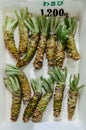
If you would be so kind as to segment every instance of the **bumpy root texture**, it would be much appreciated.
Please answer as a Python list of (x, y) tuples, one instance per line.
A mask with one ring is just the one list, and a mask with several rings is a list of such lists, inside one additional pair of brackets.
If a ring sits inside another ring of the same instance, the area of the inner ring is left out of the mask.
[(22, 92), (23, 100), (24, 104), (27, 104), (28, 100), (29, 101), (31, 94), (31, 90), (29, 82), (26, 76), (22, 73), (18, 76), (20, 81)]
[(21, 61), (17, 62), (17, 65), (16, 66), (20, 68), (24, 66), (25, 65), (29, 64), (35, 54), (35, 53), (37, 46), (39, 38), (39, 35), (37, 34), (33, 34), (31, 38), (30, 39), (29, 47), (28, 48), (27, 52), (25, 56)]
[(41, 95), (34, 94), (34, 96), (30, 99), (28, 104), (24, 112), (23, 117), (23, 121), (26, 122), (29, 120), (37, 106), (38, 102), (40, 101)]
[(19, 26), (20, 38), (19, 49), (19, 53), (20, 55), (25, 53), (27, 51), (28, 47), (28, 31), (24, 24), (25, 23), (21, 23)]
[(12, 55), (17, 61), (20, 61), (20, 56), (17, 50), (14, 39), (14, 34), (8, 31), (4, 31), (4, 39), (6, 47)]
[(18, 92), (12, 96), (12, 100), (11, 113), (11, 119), (12, 121), (16, 121), (18, 118), (20, 111), (22, 98), (22, 95), (20, 91), (16, 91)]
[(74, 91), (70, 90), (68, 96), (69, 97), (68, 100), (68, 119), (71, 120), (74, 114), (76, 106), (78, 95), (78, 91)]
[(69, 36), (68, 41), (67, 39), (66, 50), (67, 52), (69, 57), (70, 57), (77, 61), (78, 60), (80, 60), (80, 55), (78, 51), (76, 46), (74, 37), (73, 36)]
[(55, 58), (55, 65), (61, 67), (62, 67), (64, 62), (65, 56), (65, 52), (61, 42), (58, 42), (57, 47), (56, 45)]
[(54, 59), (56, 46), (56, 39), (54, 35), (50, 36), (50, 37), (47, 42), (46, 51), (46, 56), (48, 61), (48, 65), (51, 66), (55, 65), (54, 64)]
[(32, 116), (32, 120), (33, 122), (37, 122), (41, 121), (43, 116), (43, 112), (44, 112), (52, 96), (52, 93), (45, 93), (39, 102), (36, 109), (33, 114)]
[(54, 101), (54, 116), (56, 117), (60, 117), (61, 110), (62, 106), (63, 97), (64, 93), (64, 90), (65, 86), (63, 85), (57, 84), (56, 88), (55, 88)]
[(43, 63), (43, 59), (46, 45), (46, 38), (42, 36), (41, 37), (41, 38), (38, 45), (35, 59), (34, 64), (35, 69), (40, 69), (42, 67)]

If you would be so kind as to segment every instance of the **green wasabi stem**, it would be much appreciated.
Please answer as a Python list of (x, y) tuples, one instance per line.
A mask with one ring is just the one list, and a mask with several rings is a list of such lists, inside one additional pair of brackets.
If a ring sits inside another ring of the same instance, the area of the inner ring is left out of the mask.
[(68, 37), (69, 30), (67, 29), (64, 23), (63, 19), (60, 18), (58, 26), (57, 35), (57, 41), (58, 41), (56, 46), (55, 55), (55, 65), (59, 67), (62, 67), (64, 62), (65, 56), (65, 43)]
[(12, 18), (8, 16), (6, 16), (5, 18), (4, 16), (3, 23), (3, 28), (4, 32), (5, 30), (10, 32), (10, 33), (14, 32), (16, 27), (17, 27), (18, 23), (18, 21), (13, 18)]
[(39, 39), (39, 31), (40, 33), (39, 24), (39, 19), (38, 21), (39, 17), (40, 16), (31, 16), (33, 17), (28, 17), (27, 20), (24, 21), (25, 24), (28, 29), (32, 32), (32, 36), (31, 36), (28, 49), (26, 53), (26, 54), (22, 60), (18, 62), (16, 66), (19, 67), (19, 68), (24, 66), (30, 63), (30, 62), (34, 56), (36, 51), (37, 46)]
[(34, 68), (37, 69), (38, 69), (42, 68), (43, 64), (43, 60), (46, 46), (47, 42), (47, 36), (49, 35), (50, 27), (50, 18), (46, 18), (45, 16), (41, 16), (39, 17), (40, 19), (39, 18), (40, 24), (40, 28), (41, 34), (39, 42), (37, 48), (35, 59), (33, 65), (34, 63)]
[(43, 96), (39, 102), (37, 106), (35, 111), (34, 112), (32, 116), (32, 121), (34, 122), (38, 122), (42, 120), (43, 114), (47, 107), (51, 99), (53, 94), (54, 84), (53, 80), (50, 78), (46, 80), (45, 78), (41, 77), (43, 87), (45, 90), (45, 92)]
[(75, 61), (80, 60), (80, 55), (78, 51), (76, 46), (75, 39), (74, 37), (77, 29), (77, 17), (69, 17), (65, 18), (65, 23), (68, 29), (70, 29), (70, 30), (66, 44), (65, 48), (67, 53), (69, 57), (75, 60)]
[(56, 66), (55, 66), (53, 67), (52, 68), (50, 73), (49, 71), (49, 75), (53, 78), (54, 82), (61, 83), (65, 84), (67, 77), (68, 71), (66, 66), (64, 69), (62, 69)]
[(29, 101), (31, 94), (31, 90), (29, 82), (24, 72), (20, 69), (12, 65), (7, 64), (6, 67), (5, 71), (7, 75), (16, 75), (19, 79), (21, 86), (22, 93), (23, 99), (24, 104), (25, 104)]
[(40, 79), (33, 80), (32, 78), (31, 83), (31, 85), (33, 89), (34, 93), (30, 100), (29, 100), (28, 104), (25, 109), (23, 116), (23, 121), (26, 122), (29, 120), (36, 108), (38, 103), (40, 100), (42, 96), (42, 84)]
[[(71, 120), (74, 114), (76, 107), (78, 97), (78, 93), (81, 88), (85, 86), (83, 85), (79, 86), (78, 83), (79, 85), (80, 75), (79, 74), (72, 76), (71, 74), (70, 79), (70, 84), (69, 85), (70, 87), (68, 95), (68, 119)], [(72, 78), (73, 76), (73, 80)]]
[(22, 95), (19, 81), (17, 77), (15, 76), (8, 76), (4, 78), (4, 83), (5, 85), (9, 90), (12, 94), (12, 99), (11, 112), (11, 119), (12, 121), (16, 121), (18, 118), (20, 111), (21, 107)]
[(56, 84), (54, 96), (54, 107), (53, 105), (54, 109), (54, 116), (58, 118), (59, 117), (60, 117), (62, 105), (63, 98), (65, 86), (67, 75), (68, 71), (67, 73), (67, 69), (65, 66), (64, 70), (62, 70), (58, 67), (54, 66), (56, 67), (53, 67), (51, 72), (49, 72), (49, 74), (52, 78), (54, 81), (55, 83), (56, 81)]
[(56, 33), (58, 29), (59, 19), (57, 17), (51, 16), (50, 19), (50, 34), (49, 38), (47, 42), (46, 49), (46, 57), (48, 61), (48, 65), (51, 66), (55, 65), (54, 64), (55, 51), (56, 47)]
[(20, 61), (20, 56), (17, 50), (15, 43), (14, 36), (14, 32), (18, 24), (18, 21), (13, 18), (6, 16), (3, 21), (3, 28), (4, 40), (6, 48), (7, 48), (12, 55), (16, 60)]
[(15, 9), (15, 13), (18, 20), (18, 26), (20, 39), (19, 46), (19, 50), (18, 48), (19, 54), (23, 55), (21, 54), (23, 54), (27, 51), (28, 47), (28, 39), (29, 35), (28, 37), (29, 31), (26, 27), (24, 23), (24, 20), (27, 19), (28, 15), (29, 15), (28, 10), (28, 8), (23, 8), (21, 9), (19, 10), (21, 11), (16, 11)]

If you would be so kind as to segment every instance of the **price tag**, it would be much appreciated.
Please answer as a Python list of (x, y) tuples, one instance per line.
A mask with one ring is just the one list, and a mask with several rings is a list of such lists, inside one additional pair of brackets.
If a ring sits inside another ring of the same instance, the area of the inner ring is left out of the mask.
[[(62, 8), (62, 6), (64, 4), (64, 0), (58, 0), (58, 1), (45, 1), (43, 2), (43, 7), (47, 7), (48, 9), (45, 11), (45, 9), (42, 9), (40, 10), (41, 15), (45, 15), (45, 16), (68, 16), (68, 13), (64, 11), (64, 9)], [(50, 7), (56, 7), (52, 9), (52, 8), (50, 8)], [(49, 8), (48, 7), (49, 7)]]
[(45, 13), (44, 9), (39, 10), (41, 11), (41, 15), (50, 16), (68, 16), (68, 13), (66, 13), (65, 14), (64, 9), (60, 8), (62, 9), (58, 9), (54, 8), (56, 9), (47, 9), (47, 13)]

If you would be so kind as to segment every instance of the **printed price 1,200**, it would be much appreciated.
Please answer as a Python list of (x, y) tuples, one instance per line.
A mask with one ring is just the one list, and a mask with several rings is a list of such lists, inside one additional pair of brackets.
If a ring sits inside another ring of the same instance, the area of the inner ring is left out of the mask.
[(47, 9), (47, 13), (45, 13), (44, 9), (41, 9), (41, 15), (50, 16), (68, 16), (68, 13), (66, 13), (65, 14), (64, 9), (60, 8), (62, 9), (58, 9), (54, 8), (56, 9)]

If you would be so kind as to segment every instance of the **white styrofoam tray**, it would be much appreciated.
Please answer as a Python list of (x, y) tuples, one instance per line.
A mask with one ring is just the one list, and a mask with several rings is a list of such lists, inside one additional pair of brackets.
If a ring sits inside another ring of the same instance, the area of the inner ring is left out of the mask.
[[(30, 120), (28, 123), (24, 124), (22, 121), (22, 116), (24, 109), (24, 107), (22, 107), (22, 108), (19, 119), (16, 123), (12, 123), (10, 120), (10, 115), (11, 99), (11, 95), (6, 89), (4, 86), (3, 82), (4, 70), (6, 63), (10, 63), (15, 65), (15, 63), (14, 59), (10, 56), (9, 52), (5, 49), (3, 37), (3, 29), (2, 31), (3, 17), (6, 15), (12, 15), (12, 11), (16, 8), (26, 7), (27, 6), (30, 12), (31, 11), (33, 13), (40, 14), (40, 9), (44, 8), (45, 12), (48, 7), (43, 7), (43, 0), (41, 1), (37, 0), (31, 1), (25, 1), (23, 2), (22, 0), (17, 2), (15, 0), (15, 2), (8, 0), (10, 2), (8, 2), (5, 0), (7, 2), (1, 2), (0, 7), (0, 125), (1, 129), (17, 130), (21, 129), (21, 130), (25, 129), (26, 130), (30, 129), (31, 130), (47, 130), (47, 129), (51, 130), (55, 129), (54, 130), (77, 130), (75, 129), (81, 130), (85, 130), (86, 126), (85, 127), (86, 119), (86, 104), (85, 100), (86, 96), (86, 87), (84, 87), (81, 91), (79, 95), (79, 100), (74, 120), (70, 121), (67, 120), (67, 90), (69, 89), (66, 89), (64, 97), (63, 109), (62, 116), (62, 120), (60, 121), (54, 121), (52, 109), (53, 103), (53, 101), (50, 102), (45, 113), (44, 114), (43, 119), (41, 123), (32, 123)], [(85, 81), (86, 75), (85, 69), (86, 63), (86, 59), (85, 57), (86, 53), (85, 49), (86, 45), (86, 36), (85, 38), (86, 30), (86, 25), (85, 18), (86, 20), (85, 5), (82, 3), (84, 2), (68, 0), (64, 0), (64, 4), (62, 7), (65, 11), (66, 12), (73, 16), (78, 16), (79, 20), (79, 22), (77, 32), (75, 37), (77, 46), (79, 50), (81, 55), (81, 59), (80, 62), (75, 62), (70, 59), (66, 59), (65, 61), (65, 65), (68, 67), (69, 73), (73, 74), (74, 73), (80, 73), (81, 81), (81, 83), (86, 84), (86, 79)], [(33, 59), (31, 62), (24, 70), (26, 74), (29, 79), (42, 75), (46, 77), (47, 77), (47, 73), (48, 69), (47, 64), (47, 60), (45, 59), (43, 68), (39, 71), (35, 71), (32, 65), (33, 61)], [(16, 29), (15, 34), (15, 39), (17, 46), (19, 42), (18, 29)], [(56, 8), (54, 7), (49, 7), (52, 8)]]

